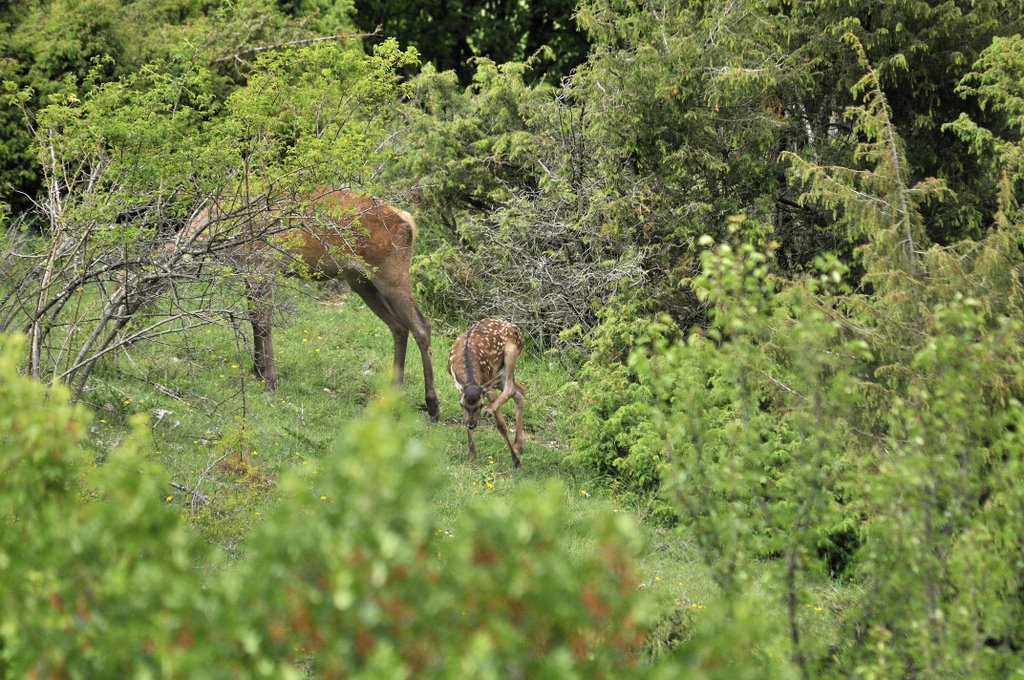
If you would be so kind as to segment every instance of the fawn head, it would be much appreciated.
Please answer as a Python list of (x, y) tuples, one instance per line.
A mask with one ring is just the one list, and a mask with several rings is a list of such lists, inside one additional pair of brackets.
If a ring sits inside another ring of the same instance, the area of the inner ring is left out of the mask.
[(483, 391), (477, 384), (467, 384), (461, 391), (460, 405), (461, 405), (467, 427), (471, 430), (476, 428), (479, 415), (483, 405)]

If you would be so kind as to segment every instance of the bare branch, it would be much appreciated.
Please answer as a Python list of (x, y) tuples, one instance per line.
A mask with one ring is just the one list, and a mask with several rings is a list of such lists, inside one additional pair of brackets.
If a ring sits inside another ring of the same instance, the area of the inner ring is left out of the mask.
[(341, 42), (356, 39), (377, 36), (380, 32), (382, 27), (378, 26), (373, 32), (359, 32), (345, 33), (290, 41), (269, 45), (255, 47), (211, 60), (209, 64), (214, 65), (228, 62), (245, 63), (246, 58), (264, 52), (296, 47), (323, 42), (334, 41)]

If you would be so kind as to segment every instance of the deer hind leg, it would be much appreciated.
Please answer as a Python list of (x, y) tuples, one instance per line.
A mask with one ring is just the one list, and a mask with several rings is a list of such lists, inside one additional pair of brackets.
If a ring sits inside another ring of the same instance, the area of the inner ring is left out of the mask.
[(521, 462), (518, 454), (522, 447), (521, 437), (521, 412), (518, 402), (519, 398), (517, 395), (517, 421), (520, 425), (517, 429), (516, 436), (516, 445), (510, 440), (506, 422), (500, 410), (493, 410), (496, 425), (509, 448), (512, 458), (514, 467), (518, 468), (521, 467)]
[(503, 391), (487, 408), (488, 413), (496, 413), (506, 401), (515, 396), (520, 387), (515, 381), (514, 376), (515, 363), (519, 355), (519, 350), (511, 345), (505, 348), (504, 365), (504, 378)]
[(249, 304), (249, 318), (253, 330), (254, 350), (254, 374), (264, 382), (264, 390), (271, 393), (276, 389), (278, 377), (272, 339), (272, 283), (264, 279), (251, 279), (246, 281), (246, 294)]
[(394, 343), (393, 376), (394, 384), (399, 387), (403, 385), (406, 352), (409, 332), (407, 327), (401, 321), (373, 283), (363, 278), (355, 279), (349, 279), (350, 287), (362, 298), (367, 305), (388, 327), (392, 334)]
[(430, 323), (417, 307), (410, 294), (401, 289), (389, 299), (389, 305), (398, 319), (412, 335), (418, 347), (422, 360), (426, 409), (432, 422), (437, 422), (439, 418), (439, 402), (436, 394), (432, 360), (431, 337), (431, 327)]

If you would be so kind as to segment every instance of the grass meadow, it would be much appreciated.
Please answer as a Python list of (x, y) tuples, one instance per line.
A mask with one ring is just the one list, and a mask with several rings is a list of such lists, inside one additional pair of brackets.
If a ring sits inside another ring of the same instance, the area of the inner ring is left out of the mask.
[[(359, 417), (375, 397), (389, 389), (393, 342), (389, 331), (355, 295), (301, 282), (279, 293), (274, 341), (281, 379), (277, 392), (269, 396), (252, 376), (247, 324), (211, 325), (194, 333), (139, 345), (99, 365), (84, 400), (94, 414), (88, 442), (98, 462), (130, 431), (129, 420), (138, 413), (146, 417), (152, 432), (151, 454), (166, 474), (165, 502), (177, 508), (205, 539), (218, 545), (231, 557), (244, 554), (248, 534), (278, 499), (276, 480), (289, 469), (310, 465), (312, 470), (332, 451), (332, 444), (346, 423)], [(430, 423), (423, 408), (422, 366), (414, 343), (410, 341), (405, 382), (398, 399), (413, 414), (414, 436), (426, 444), (444, 482), (435, 500), (437, 526), (453, 525), (464, 505), (479, 496), (514, 498), (516, 490), (547, 490), (558, 479), (570, 522), (564, 528), (564, 539), (572, 550), (586, 552), (592, 544), (585, 520), (601, 509), (632, 515), (646, 546), (637, 559), (642, 584), (654, 597), (663, 626), (656, 647), (686, 636), (714, 606), (715, 588), (684, 528), (660, 526), (645, 518), (644, 508), (628, 506), (588, 471), (567, 463), (573, 419), (587, 406), (579, 402), (572, 362), (528, 346), (517, 364), (517, 378), (526, 388), (524, 468), (514, 471), (506, 445), (490, 419), (485, 419), (476, 431), (479, 458), (469, 461), (457, 393), (445, 365), (452, 340), (464, 329), (433, 322), (434, 367), (442, 420)], [(820, 634), (829, 636), (827, 593), (823, 589)], [(511, 425), (514, 403), (503, 407)]]

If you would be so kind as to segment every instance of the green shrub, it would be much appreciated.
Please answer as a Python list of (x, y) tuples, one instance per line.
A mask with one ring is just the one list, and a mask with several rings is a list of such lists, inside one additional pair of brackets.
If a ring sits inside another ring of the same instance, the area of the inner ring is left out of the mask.
[(868, 586), (860, 607), (847, 621), (848, 630), (868, 631), (870, 639), (846, 649), (845, 663), (877, 677), (1008, 677), (1021, 671), (1019, 654), (1024, 616), (1021, 575), (1024, 564), (1024, 494), (1019, 483), (1022, 461), (1021, 425), (1024, 412), (1018, 397), (1024, 385), (1024, 354), (1019, 343), (1024, 327), (1018, 320), (1001, 319), (993, 329), (976, 300), (960, 299), (934, 309), (936, 331), (912, 358), (913, 375), (904, 394), (893, 402), (886, 441), (881, 442), (873, 475), (860, 483), (868, 514), (864, 531), (868, 538), (858, 556), (857, 575)]
[(662, 344), (676, 334), (672, 321), (665, 317), (653, 319), (646, 316), (646, 305), (629, 291), (624, 291), (598, 313), (599, 325), (584, 338), (590, 353), (580, 373), (580, 398), (582, 407), (574, 425), (572, 462), (586, 466), (607, 477), (621, 496), (649, 509), (653, 516), (663, 520), (670, 520), (674, 513), (657, 495), (668, 465), (659, 432), (650, 416), (650, 404), (653, 398), (651, 381), (631, 368), (629, 358), (636, 344)]
[(138, 454), (147, 444), (142, 424), (136, 422), (135, 437), (110, 454), (104, 466), (92, 467), (81, 446), (86, 416), (82, 408), (69, 406), (65, 387), (50, 388), (18, 375), (15, 359), (20, 353), (21, 341), (5, 339), (0, 344), (0, 507), (0, 675), (86, 678), (136, 675), (186, 676), (207, 666), (205, 661), (216, 654), (217, 635), (211, 619), (217, 599), (197, 583), (194, 560), (212, 565), (217, 557), (197, 542), (162, 496), (160, 472)]
[[(701, 273), (689, 283), (707, 305), (709, 324), (685, 340), (641, 342), (626, 364), (599, 359), (591, 368), (604, 377), (605, 401), (632, 418), (621, 432), (643, 433), (645, 457), (661, 456), (661, 491), (694, 539), (731, 615), (712, 624), (711, 631), (752, 634), (740, 617), (743, 602), (758, 601), (777, 613), (764, 631), (763, 657), (734, 658), (736, 675), (781, 654), (806, 677), (1007, 677), (1018, 673), (1024, 605), (1021, 588), (1024, 498), (1017, 482), (1021, 464), (1020, 426), (1024, 391), (1021, 310), (1021, 255), (1011, 172), (1019, 152), (1019, 141), (1003, 140), (992, 146), (992, 166), (1005, 174), (999, 219), (983, 240), (929, 248), (922, 202), (948, 198), (944, 183), (930, 178), (911, 185), (901, 139), (893, 130), (887, 98), (856, 40), (865, 75), (855, 88), (865, 105), (850, 109), (858, 152), (866, 168), (846, 168), (792, 159), (812, 198), (841, 214), (857, 249), (868, 294), (844, 286), (846, 267), (833, 258), (817, 258), (816, 272), (788, 282), (774, 277), (771, 255), (747, 243), (715, 246), (701, 254)], [(842, 576), (848, 596), (834, 600), (829, 613), (840, 626), (835, 638), (817, 634), (813, 616), (821, 592), (834, 587), (825, 576)], [(677, 634), (683, 658), (708, 652), (689, 622), (669, 618), (658, 631), (663, 640)], [(629, 458), (639, 451), (620, 447), (619, 431), (596, 431), (589, 450)], [(980, 143), (993, 133), (960, 120), (957, 131)], [(653, 428), (661, 435), (660, 448), (645, 435)], [(1009, 94), (999, 105), (1014, 108)], [(1003, 54), (993, 68), (1006, 69)]]
[(480, 497), (448, 526), (439, 523), (433, 506), (439, 482), (433, 459), (387, 399), (351, 425), (318, 469), (283, 476), (280, 502), (268, 511), (248, 538), (243, 558), (232, 562), (197, 536), (164, 494), (164, 472), (137, 454), (149, 445), (140, 422), (133, 437), (96, 467), (82, 449), (84, 410), (69, 406), (65, 388), (49, 388), (17, 374), (18, 343), (4, 340), (0, 354), (0, 412), (5, 428), (0, 469), (0, 676), (125, 677), (335, 677), (645, 677), (650, 668), (642, 648), (654, 612), (634, 570), (639, 535), (626, 517), (608, 512), (588, 523), (586, 552), (571, 549), (561, 531), (569, 522), (561, 484), (505, 498)]
[(370, 676), (485, 677), (611, 677), (641, 669), (641, 645), (649, 614), (629, 557), (637, 551), (636, 534), (619, 515), (604, 516), (592, 530), (595, 544), (584, 556), (567, 551), (560, 532), (568, 518), (563, 507), (564, 488), (554, 483), (541, 493), (520, 494), (509, 499), (480, 498), (451, 526), (438, 525), (432, 507), (438, 484), (432, 460), (420, 443), (408, 439), (408, 425), (378, 407), (362, 421), (352, 425), (318, 471), (285, 479), (283, 502), (251, 539), (246, 561), (230, 578), (240, 606), (230, 626), (238, 640), (249, 640), (242, 651), (243, 665), (268, 668), (271, 675), (305, 667), (319, 677), (365, 673)]

